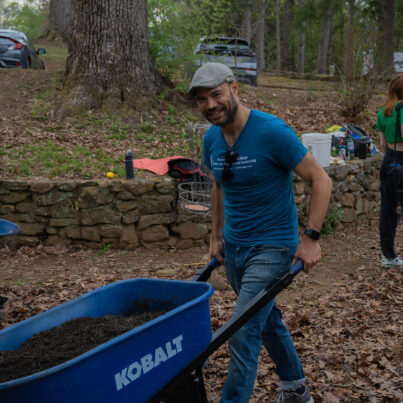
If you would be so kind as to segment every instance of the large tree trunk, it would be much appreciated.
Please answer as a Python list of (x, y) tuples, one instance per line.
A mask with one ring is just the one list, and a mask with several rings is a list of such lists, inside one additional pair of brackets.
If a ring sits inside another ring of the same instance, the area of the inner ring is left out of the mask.
[(347, 80), (352, 80), (352, 75), (353, 43), (353, 29), (354, 25), (355, 7), (355, 0), (349, 0), (348, 9), (348, 20), (347, 35), (345, 49), (344, 72), (345, 76)]
[(57, 36), (61, 37), (64, 41), (68, 40), (70, 29), (71, 5), (71, 0), (50, 0), (49, 8), (49, 12), (48, 25), (46, 36)]
[(241, 37), (248, 41), (249, 44), (251, 44), (251, 6), (248, 4), (245, 8), (243, 12), (243, 16), (241, 30)]
[(281, 70), (281, 47), (280, 26), (280, 0), (275, 0), (275, 5), (276, 25), (276, 68), (277, 70)]
[(72, 0), (72, 17), (71, 32), (68, 43), (68, 56), (66, 66), (66, 73), (65, 84), (59, 100), (56, 105), (56, 114), (59, 118), (94, 108), (123, 105), (138, 106), (147, 95), (154, 94), (162, 83), (152, 63), (149, 47), (148, 30), (147, 0), (138, 0), (134, 2), (130, 0)]
[[(299, 72), (303, 73), (304, 71), (305, 51), (305, 27), (306, 25), (304, 21), (301, 28), (298, 32), (298, 55), (297, 68)], [(298, 0), (298, 6), (301, 8), (304, 4), (305, 0)]]
[(257, 60), (258, 70), (261, 71), (265, 69), (264, 45), (265, 22), (265, 12), (266, 10), (265, 1), (261, 0), (258, 5), (259, 9), (258, 13), (257, 32), (256, 31), (257, 47)]
[(329, 7), (327, 7), (322, 17), (321, 26), (320, 38), (318, 48), (318, 55), (317, 60), (316, 71), (321, 74), (325, 74), (327, 70), (327, 57), (329, 41), (330, 30), (331, 24), (331, 17), (333, 10)]
[(379, 28), (380, 36), (378, 44), (378, 60), (379, 66), (378, 71), (382, 74), (388, 75), (393, 74), (394, 70), (394, 29), (395, 7), (395, 0), (380, 0), (381, 5), (380, 9), (381, 15)]
[(282, 68), (288, 70), (292, 70), (294, 67), (294, 59), (293, 54), (290, 48), (290, 37), (293, 19), (293, 14), (294, 0), (286, 0), (285, 2), (283, 14), (282, 34), (281, 43), (281, 50)]

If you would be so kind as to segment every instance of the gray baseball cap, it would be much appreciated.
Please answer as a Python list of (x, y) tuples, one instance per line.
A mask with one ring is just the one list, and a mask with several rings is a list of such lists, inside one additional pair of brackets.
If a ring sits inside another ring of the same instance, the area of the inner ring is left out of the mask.
[(196, 72), (193, 77), (188, 93), (191, 97), (195, 96), (195, 92), (198, 87), (210, 88), (214, 88), (226, 82), (230, 83), (236, 80), (234, 75), (230, 68), (224, 64), (218, 63), (206, 63), (201, 66)]

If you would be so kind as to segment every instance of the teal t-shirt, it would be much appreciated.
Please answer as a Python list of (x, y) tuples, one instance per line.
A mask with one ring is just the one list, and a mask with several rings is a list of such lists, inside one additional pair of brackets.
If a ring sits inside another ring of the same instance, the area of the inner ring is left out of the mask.
[[(382, 107), (378, 113), (377, 118), (377, 122), (376, 126), (377, 130), (383, 132), (385, 136), (386, 142), (391, 143), (395, 143), (395, 139), (396, 123), (397, 114), (395, 108), (397, 104), (402, 101), (398, 101), (393, 108), (391, 116), (384, 116), (383, 112), (385, 107)], [(403, 138), (401, 136), (399, 132), (397, 138), (397, 142), (402, 142)], [(400, 110), (400, 120), (403, 125), (403, 110)]]
[(251, 110), (248, 121), (231, 149), (238, 154), (236, 162), (232, 164), (233, 177), (232, 181), (222, 181), (222, 174), (225, 158), (225, 153), (229, 149), (219, 126), (211, 126), (205, 135), (203, 141), (203, 163), (213, 171), (213, 175), (220, 184), (224, 194), (224, 212), (225, 216), (224, 235), (226, 241), (236, 245), (249, 246), (256, 244), (284, 245), (290, 247), (298, 245), (298, 226), (297, 211), (294, 198), (293, 187), (292, 171), (304, 157), (307, 150), (292, 129), (277, 117), (255, 110)]

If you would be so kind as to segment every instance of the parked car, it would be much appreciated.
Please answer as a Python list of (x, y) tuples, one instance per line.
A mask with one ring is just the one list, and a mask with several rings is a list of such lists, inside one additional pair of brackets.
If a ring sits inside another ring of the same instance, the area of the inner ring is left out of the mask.
[(220, 36), (221, 37), (208, 37), (202, 38), (196, 50), (196, 54), (198, 55), (197, 64), (199, 68), (202, 64), (210, 62), (219, 62), (224, 64), (231, 68), (239, 81), (257, 86), (257, 65), (256, 56), (245, 39)]
[(46, 53), (46, 50), (42, 48), (36, 49), (25, 33), (18, 31), (6, 29), (0, 29), (0, 68), (21, 68), (44, 69), (45, 67), (43, 60), (38, 55)]

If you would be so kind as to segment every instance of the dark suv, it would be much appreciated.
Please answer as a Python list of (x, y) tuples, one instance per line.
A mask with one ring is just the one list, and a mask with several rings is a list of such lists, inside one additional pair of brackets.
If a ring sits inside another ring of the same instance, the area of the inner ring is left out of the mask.
[(257, 86), (257, 66), (256, 55), (252, 51), (247, 41), (241, 38), (221, 37), (205, 37), (207, 38), (202, 38), (196, 50), (196, 54), (198, 55), (197, 62), (198, 67), (205, 63), (212, 62), (219, 62), (224, 64), (231, 68), (239, 81)]
[(38, 55), (46, 53), (45, 49), (39, 48), (37, 51), (34, 46), (25, 33), (18, 31), (4, 29), (0, 29), (0, 68), (23, 68), (44, 69), (45, 67), (43, 60)]

